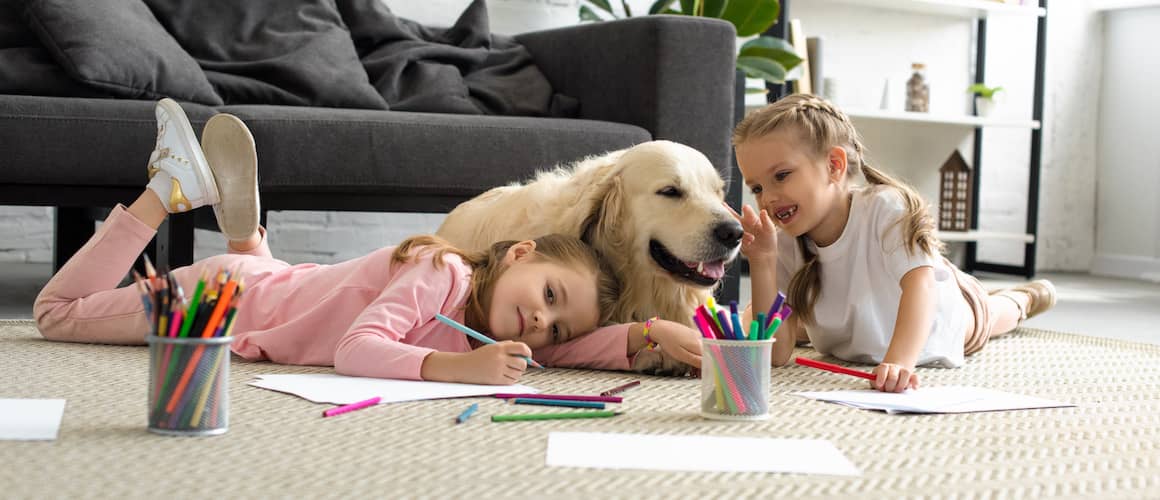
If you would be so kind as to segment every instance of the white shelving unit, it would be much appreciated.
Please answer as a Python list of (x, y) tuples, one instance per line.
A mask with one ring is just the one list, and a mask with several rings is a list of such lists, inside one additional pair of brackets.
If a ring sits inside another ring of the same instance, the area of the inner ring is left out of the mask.
[(939, 239), (945, 242), (966, 242), (986, 240), (1012, 240), (1027, 243), (1035, 242), (1035, 236), (1031, 234), (1014, 233), (990, 231), (969, 230), (964, 232), (950, 231), (937, 231), (936, 233)]
[[(868, 108), (865, 91), (842, 107), (864, 134), (863, 125), (874, 129), (870, 135), (879, 140), (878, 148), (867, 138), (871, 151), (911, 161), (911, 175), (920, 175), (922, 179), (907, 179), (917, 185), (924, 181), (930, 187), (927, 171), (936, 178), (938, 167), (943, 158), (935, 158), (945, 142), (966, 139), (973, 133), (977, 144), (981, 136), (978, 132), (992, 129), (1025, 130), (1032, 134), (1030, 181), (1033, 186), (1028, 193), (1028, 220), (1026, 232), (982, 230), (959, 232), (939, 231), (939, 238), (948, 242), (968, 242), (966, 270), (985, 270), (1030, 276), (1034, 271), (1034, 261), (1040, 161), (1038, 146), (1041, 135), (1041, 100), (1043, 23), (1046, 17), (1046, 3), (1039, 0), (1024, 0), (1028, 5), (988, 0), (782, 0), (785, 20), (796, 18), (793, 5), (806, 5), (813, 17), (802, 20), (808, 35), (812, 26), (832, 22), (831, 15), (846, 7), (897, 12), (909, 22), (925, 24), (924, 18), (930, 19), (933, 27), (917, 27), (912, 33), (907, 23), (873, 41), (868, 35), (876, 29), (873, 20), (862, 24), (845, 15), (845, 30), (830, 29), (825, 38), (823, 67), (834, 63), (836, 53), (830, 52), (834, 39), (846, 51), (841, 53), (849, 60), (877, 62), (882, 55), (915, 52), (909, 43), (947, 43), (946, 35), (958, 28), (948, 28), (964, 21), (974, 21), (974, 51), (962, 63), (975, 67), (974, 73), (963, 75), (969, 78), (981, 78), (987, 53), (985, 39), (987, 20), (999, 16), (1033, 19), (1040, 29), (1036, 31), (1035, 108), (1034, 116), (1024, 119), (1017, 116), (984, 117), (960, 113), (945, 100), (930, 113)], [(977, 262), (975, 242), (993, 240), (1025, 244), (1023, 267)], [(858, 81), (857, 91), (877, 84), (880, 89), (882, 74), (875, 74), (876, 67), (863, 63), (859, 67), (862, 71), (856, 80), (847, 73), (839, 89), (847, 89), (850, 82)], [(975, 168), (977, 177), (980, 171), (979, 145), (975, 144)], [(897, 137), (913, 137), (918, 145), (902, 143)], [(1003, 172), (1004, 164), (987, 168), (988, 173)], [(956, 62), (938, 59), (943, 68)], [(979, 185), (976, 180), (975, 206), (977, 211)], [(913, 39), (915, 32), (927, 38)], [(968, 85), (969, 81), (962, 81), (963, 89)], [(947, 80), (938, 88), (947, 88)], [(887, 160), (886, 165), (898, 164)]]
[(971, 128), (978, 127), (996, 127), (1037, 129), (1041, 126), (1037, 120), (1020, 120), (998, 119), (968, 115), (940, 114), (851, 108), (847, 108), (842, 110), (852, 118), (859, 118), (879, 120), (889, 120), (905, 122), (926, 123), (952, 125), (958, 125)]
[(1034, 16), (1046, 16), (1046, 10), (1037, 6), (1029, 6), (1004, 3), (986, 0), (813, 0), (811, 1), (838, 3), (928, 14), (942, 15), (975, 19), (986, 18), (995, 15)]

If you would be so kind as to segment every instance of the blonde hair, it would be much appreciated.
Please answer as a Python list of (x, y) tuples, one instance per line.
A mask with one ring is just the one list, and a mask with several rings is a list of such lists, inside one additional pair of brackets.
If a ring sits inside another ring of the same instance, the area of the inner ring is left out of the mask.
[[(449, 253), (458, 256), (473, 269), (471, 288), (466, 305), (467, 309), (466, 318), (471, 324), (482, 325), (485, 331), (489, 330), (487, 311), (490, 305), (495, 283), (510, 266), (502, 265), (502, 261), (509, 249), (519, 242), (512, 240), (495, 243), (488, 249), (475, 253), (467, 253), (455, 247), (445, 240), (436, 236), (422, 235), (409, 238), (396, 247), (391, 258), (392, 263), (405, 263), (411, 261), (421, 248), (433, 252), (433, 264), (436, 269), (442, 269), (444, 256)], [(536, 258), (567, 266), (575, 266), (593, 273), (596, 281), (598, 305), (600, 313), (599, 325), (608, 323), (620, 292), (619, 283), (607, 263), (596, 250), (578, 238), (561, 234), (551, 234), (532, 240), (536, 243), (535, 252)]]
[[(944, 247), (934, 234), (935, 226), (924, 199), (910, 186), (865, 163), (865, 149), (856, 130), (848, 116), (831, 103), (819, 97), (807, 94), (793, 94), (749, 114), (734, 129), (732, 143), (736, 146), (752, 139), (765, 136), (786, 126), (799, 132), (804, 143), (809, 145), (814, 158), (824, 157), (834, 147), (842, 147), (847, 153), (847, 179), (861, 172), (868, 184), (894, 190), (900, 195), (906, 207), (906, 213), (894, 224), (901, 224), (907, 253), (911, 255), (918, 251), (930, 254), (941, 253)], [(813, 306), (820, 292), (820, 264), (806, 242), (806, 238), (804, 234), (796, 239), (806, 264), (794, 274), (788, 288), (788, 302), (804, 325), (814, 322)]]

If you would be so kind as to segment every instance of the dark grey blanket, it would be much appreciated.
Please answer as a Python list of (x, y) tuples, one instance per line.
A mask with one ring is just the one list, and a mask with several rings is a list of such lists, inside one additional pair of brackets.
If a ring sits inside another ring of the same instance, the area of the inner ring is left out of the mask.
[(488, 14), (484, 0), (474, 0), (452, 27), (443, 29), (430, 28), (394, 15), (378, 0), (338, 0), (338, 6), (349, 28), (360, 58), (372, 84), (394, 109), (469, 114), (491, 114), (571, 117), (577, 114), (578, 104), (573, 98), (555, 93), (547, 80), (535, 65), (529, 52), (511, 38), (490, 33)]
[[(574, 116), (578, 106), (573, 99), (556, 94), (524, 48), (508, 37), (490, 35), (485, 1), (476, 0), (450, 29), (429, 28), (395, 16), (377, 0), (123, 0), (95, 2), (83, 0), (0, 0), (10, 7), (25, 3), (24, 21), (34, 24), (34, 32), (53, 59), (95, 93), (117, 97), (145, 99), (168, 95), (205, 104), (274, 104), (457, 113), (539, 116)], [(0, 54), (7, 62), (0, 74), (0, 93), (38, 93), (30, 75), (56, 76), (55, 82), (42, 82), (42, 89), (54, 88), (57, 95), (67, 89), (43, 59), (32, 60), (27, 40), (0, 36)], [(146, 57), (116, 57), (130, 46)]]

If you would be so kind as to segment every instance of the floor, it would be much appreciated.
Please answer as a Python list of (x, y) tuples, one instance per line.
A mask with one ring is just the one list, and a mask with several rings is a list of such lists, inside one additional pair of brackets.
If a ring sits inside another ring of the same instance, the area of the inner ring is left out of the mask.
[[(1160, 283), (1154, 283), (1099, 277), (1075, 273), (1044, 273), (1040, 277), (1052, 280), (1058, 290), (1058, 304), (1052, 311), (1027, 321), (1025, 325), (1030, 327), (1149, 343), (1160, 345)], [(31, 306), (39, 290), (51, 275), (51, 268), (48, 264), (0, 263), (0, 309), (0, 319), (31, 318)], [(1016, 283), (1009, 276), (982, 276), (985, 285), (990, 289)], [(742, 279), (742, 301), (748, 301), (748, 279)]]

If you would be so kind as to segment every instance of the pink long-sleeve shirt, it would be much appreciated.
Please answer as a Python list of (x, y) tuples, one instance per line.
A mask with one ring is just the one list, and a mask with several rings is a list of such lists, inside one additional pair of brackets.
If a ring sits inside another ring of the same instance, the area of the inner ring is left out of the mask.
[[(247, 277), (248, 286), (235, 319), (233, 351), (246, 359), (305, 365), (335, 366), (336, 372), (344, 375), (419, 380), (424, 358), (433, 351), (467, 352), (472, 349), (465, 335), (435, 319), (438, 312), (462, 323), (473, 270), (458, 255), (446, 254), (439, 269), (433, 265), (433, 252), (422, 251), (408, 263), (390, 263), (394, 247), (385, 247), (362, 257), (332, 265), (302, 264)], [(627, 324), (609, 326), (560, 345), (534, 350), (535, 360), (550, 366), (627, 370), (631, 361), (626, 355)]]

